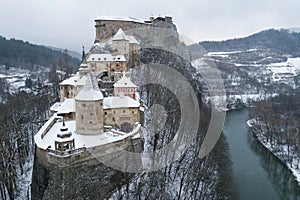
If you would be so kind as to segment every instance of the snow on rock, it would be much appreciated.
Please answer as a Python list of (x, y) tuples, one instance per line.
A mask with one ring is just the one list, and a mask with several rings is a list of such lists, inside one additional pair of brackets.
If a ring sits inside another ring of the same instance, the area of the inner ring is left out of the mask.
[(116, 21), (126, 21), (133, 22), (142, 23), (146, 23), (143, 21), (132, 17), (126, 16), (100, 16), (96, 18), (95, 21), (100, 20)]

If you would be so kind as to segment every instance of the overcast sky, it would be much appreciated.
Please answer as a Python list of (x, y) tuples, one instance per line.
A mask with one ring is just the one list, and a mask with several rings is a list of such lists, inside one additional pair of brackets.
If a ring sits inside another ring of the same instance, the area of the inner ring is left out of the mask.
[(93, 43), (95, 34), (94, 27), (94, 19), (99, 16), (106, 15), (114, 15), (129, 16), (142, 19), (147, 19), (151, 15), (171, 15), (180, 33), (196, 42), (207, 40), (221, 40), (238, 37), (246, 36), (264, 29), (273, 28), (277, 28), (300, 27), (300, 1), (296, 0), (203, 0), (154, 0), (150, 1), (140, 0), (47, 0), (0, 0), (0, 35), (9, 38), (16, 38), (25, 40), (32, 43), (41, 44), (80, 51), (83, 43), (88, 49)]

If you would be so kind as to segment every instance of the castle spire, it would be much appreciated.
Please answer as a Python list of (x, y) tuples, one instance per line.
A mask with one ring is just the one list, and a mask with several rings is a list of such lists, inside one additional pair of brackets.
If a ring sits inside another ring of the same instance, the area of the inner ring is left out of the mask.
[(83, 62), (84, 61), (86, 56), (85, 53), (84, 45), (82, 45), (82, 57), (81, 62)]

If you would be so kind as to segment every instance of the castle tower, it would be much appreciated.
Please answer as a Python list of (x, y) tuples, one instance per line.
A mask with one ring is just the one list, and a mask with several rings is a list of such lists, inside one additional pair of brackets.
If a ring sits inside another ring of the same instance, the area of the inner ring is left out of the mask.
[(112, 45), (113, 55), (124, 55), (124, 56), (128, 61), (129, 57), (129, 39), (127, 35), (123, 32), (122, 28), (121, 27), (112, 39)]
[(96, 78), (94, 73), (90, 73), (86, 75), (86, 80), (85, 84), (82, 89), (75, 98), (76, 121), (76, 130), (78, 134), (87, 135), (94, 135), (103, 133), (104, 120), (103, 117), (103, 95), (99, 89)]

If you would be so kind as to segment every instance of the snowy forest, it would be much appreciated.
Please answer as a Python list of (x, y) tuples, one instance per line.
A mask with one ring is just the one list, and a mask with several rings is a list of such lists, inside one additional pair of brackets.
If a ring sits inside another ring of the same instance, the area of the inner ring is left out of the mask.
[(252, 119), (250, 122), (252, 125), (252, 129), (255, 136), (273, 152), (285, 163), (292, 168), (299, 169), (300, 165), (300, 123), (299, 124), (300, 118), (299, 89), (298, 89), (292, 93), (281, 94), (267, 101), (263, 101), (257, 102), (251, 110), (251, 114), (250, 115)]
[[(58, 99), (58, 83), (66, 77), (70, 76), (75, 69), (74, 64), (79, 63), (78, 59), (71, 58), (68, 54), (68, 51), (60, 52), (19, 40), (7, 40), (1, 37), (1, 53), (1, 62), (3, 64), (1, 68), (0, 87), (0, 122), (1, 126), (0, 131), (0, 163), (1, 161), (0, 169), (0, 199), (24, 199), (30, 197), (30, 187), (32, 176), (32, 170), (34, 159), (34, 153), (35, 147), (33, 137), (34, 135), (49, 117), (49, 109)], [(22, 81), (24, 86), (18, 88), (13, 85)], [(31, 56), (27, 56), (21, 53), (21, 51), (31, 54)], [(32, 62), (28, 62), (24, 58), (32, 58)], [(14, 78), (15, 82), (9, 80)], [(24, 77), (21, 74), (26, 73)]]

